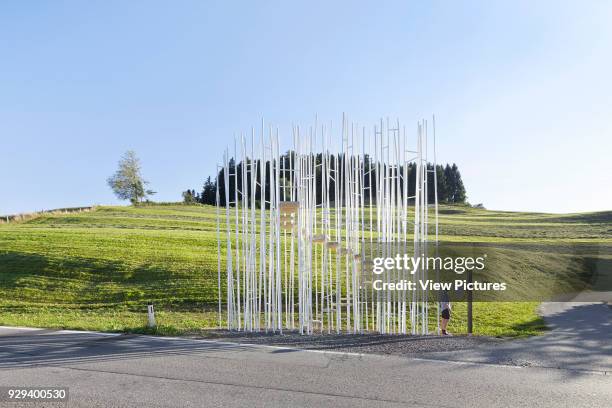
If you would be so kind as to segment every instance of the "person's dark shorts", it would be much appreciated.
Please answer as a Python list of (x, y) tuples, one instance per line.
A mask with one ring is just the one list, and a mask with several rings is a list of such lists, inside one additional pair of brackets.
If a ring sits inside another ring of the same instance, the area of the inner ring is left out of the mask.
[(450, 319), (450, 310), (448, 309), (444, 309), (441, 313), (441, 317), (444, 319)]

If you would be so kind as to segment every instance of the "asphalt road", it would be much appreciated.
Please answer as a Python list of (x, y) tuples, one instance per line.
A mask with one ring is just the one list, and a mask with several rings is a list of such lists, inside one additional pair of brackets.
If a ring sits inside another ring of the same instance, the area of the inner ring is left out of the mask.
[[(544, 318), (549, 329), (544, 335), (518, 340), (484, 344), (480, 347), (476, 347), (458, 352), (440, 352), (428, 353), (426, 357), (447, 360), (555, 368), (577, 371), (593, 371), (612, 375), (612, 309), (609, 305), (599, 302), (546, 302), (541, 304), (539, 312)], [(608, 406), (612, 407), (612, 400)]]
[[(565, 368), (525, 367), (472, 362), (299, 350), (287, 348), (196, 340), (64, 331), (0, 328), (0, 386), (68, 386), (70, 395), (69, 407), (296, 407), (302, 406), (365, 407), (421, 406), (426, 407), (495, 407), (500, 406), (523, 407), (609, 407), (612, 400), (612, 375), (603, 371)], [(61, 403), (43, 404), (28, 402), (21, 405), (25, 407), (46, 406), (65, 406)], [(0, 406), (19, 406), (12, 403), (0, 402)]]

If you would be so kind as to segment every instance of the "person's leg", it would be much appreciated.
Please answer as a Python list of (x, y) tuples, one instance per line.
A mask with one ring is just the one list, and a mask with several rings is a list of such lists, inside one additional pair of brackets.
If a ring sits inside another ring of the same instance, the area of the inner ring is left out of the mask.
[(446, 319), (442, 318), (441, 321), (441, 330), (444, 335), (445, 333), (448, 325), (449, 319)]
[(444, 309), (441, 313), (441, 324), (440, 326), (442, 334), (445, 335), (447, 334), (447, 328), (450, 318), (450, 310), (448, 309)]

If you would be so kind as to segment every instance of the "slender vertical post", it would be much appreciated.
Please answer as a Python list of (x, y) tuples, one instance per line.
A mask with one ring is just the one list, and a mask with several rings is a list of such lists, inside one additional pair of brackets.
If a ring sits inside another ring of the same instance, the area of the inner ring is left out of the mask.
[(217, 242), (218, 283), (218, 328), (220, 329), (222, 325), (221, 308), (222, 297), (221, 292), (221, 245), (220, 222), (220, 208), (219, 181), (220, 169), (217, 164), (216, 171), (215, 195), (216, 211), (216, 220)]

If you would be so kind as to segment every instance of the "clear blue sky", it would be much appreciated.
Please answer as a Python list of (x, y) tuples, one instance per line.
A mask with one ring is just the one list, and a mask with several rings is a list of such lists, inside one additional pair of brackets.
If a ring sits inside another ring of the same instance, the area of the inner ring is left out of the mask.
[(144, 174), (158, 194), (156, 200), (179, 200), (182, 189), (200, 187), (205, 177), (212, 174), (231, 136), (258, 124), (262, 116), (287, 129), (293, 121), (307, 123), (317, 114), (320, 118), (338, 120), (344, 111), (363, 124), (389, 114), (411, 124), (435, 112), (438, 120), (439, 160), (458, 163), (471, 201), (493, 209), (565, 212), (612, 209), (612, 23), (612, 3), (602, 1), (362, 2), (308, 1), (299, 2), (115, 1), (4, 1), (0, 3), (0, 214), (116, 201), (105, 182), (123, 152), (133, 148), (142, 159)]

